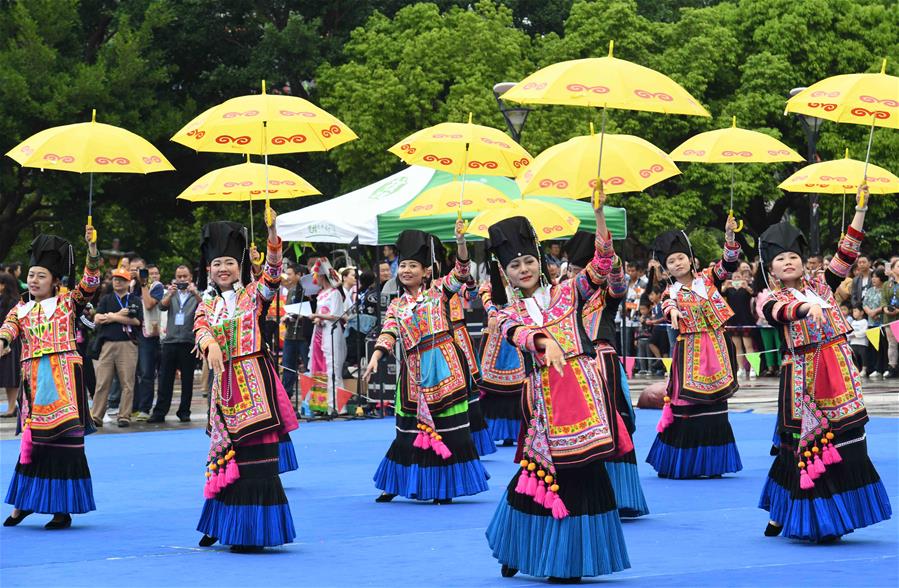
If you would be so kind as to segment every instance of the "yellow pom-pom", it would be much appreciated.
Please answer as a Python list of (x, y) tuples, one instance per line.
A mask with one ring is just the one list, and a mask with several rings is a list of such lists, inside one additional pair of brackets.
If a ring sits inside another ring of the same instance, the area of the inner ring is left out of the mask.
[(544, 478), (545, 474), (545, 471), (543, 470), (538, 470), (536, 473), (539, 478)]
[(546, 476), (545, 476), (544, 480), (546, 484), (552, 484), (553, 480), (554, 480), (553, 476), (549, 475), (548, 475)]
[(215, 471), (218, 467), (215, 463), (211, 463), (213, 464), (210, 464), (209, 468), (211, 471)]
[(530, 463), (529, 463), (527, 467), (528, 471), (534, 471), (536, 468), (536, 464), (532, 462)]
[(416, 425), (418, 430), (423, 430), (424, 426), (424, 425), (420, 423)]
[(520, 467), (525, 468), (528, 466), (528, 462), (526, 459), (522, 459), (519, 463)]
[(834, 434), (831, 432), (827, 432), (826, 434), (826, 438), (829, 440), (831, 440), (834, 438)]
[(25, 423), (27, 424), (31, 424), (32, 420), (29, 416), (28, 418), (25, 419)]
[(819, 452), (819, 448), (816, 446), (814, 447), (813, 447), (811, 451), (816, 454)]
[(806, 467), (806, 463), (801, 461), (797, 464), (800, 469), (802, 469)]
[(671, 400), (669, 396), (665, 395), (663, 398), (663, 401), (666, 403), (670, 403), (670, 399)]
[(212, 474), (208, 471), (205, 472), (205, 477), (207, 478), (211, 477)]
[(225, 461), (223, 458), (219, 458), (216, 463), (220, 466), (224, 465)]
[(825, 445), (830, 441), (826, 438), (822, 438), (820, 441), (822, 445)]
[(803, 456), (807, 458), (810, 458), (812, 455), (813, 454), (809, 451), (807, 450), (803, 452)]
[(436, 434), (435, 437), (436, 440), (438, 441), (442, 441), (442, 435)]
[(559, 488), (560, 487), (556, 484), (553, 484), (550, 488), (550, 490), (554, 492), (558, 492)]

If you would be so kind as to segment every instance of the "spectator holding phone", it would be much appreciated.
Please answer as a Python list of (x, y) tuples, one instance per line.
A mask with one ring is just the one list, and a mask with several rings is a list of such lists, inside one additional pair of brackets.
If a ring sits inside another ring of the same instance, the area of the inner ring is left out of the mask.
[(755, 349), (752, 337), (752, 330), (756, 322), (752, 312), (752, 304), (753, 290), (751, 284), (752, 274), (750, 264), (742, 262), (732, 278), (724, 283), (722, 293), (728, 304), (735, 313), (727, 323), (727, 330), (735, 348), (740, 368), (740, 377), (746, 378), (755, 377), (744, 354), (754, 353)]
[(181, 398), (176, 414), (180, 422), (189, 422), (192, 397), (194, 372), (196, 365), (196, 358), (193, 352), (194, 344), (193, 326), (195, 313), (200, 302), (201, 297), (193, 281), (192, 272), (188, 266), (182, 264), (176, 268), (175, 278), (168, 287), (158, 306), (167, 312), (167, 324), (165, 337), (161, 342), (161, 358), (159, 376), (159, 387), (157, 401), (147, 422), (152, 423), (163, 423), (171, 407), (176, 369), (181, 371)]
[(158, 305), (165, 293), (165, 286), (159, 281), (160, 273), (158, 267), (154, 265), (147, 266), (142, 258), (136, 257), (130, 260), (130, 269), (132, 277), (132, 293), (141, 300), (143, 319), (142, 328), (137, 332), (138, 350), (138, 362), (135, 387), (134, 413), (130, 416), (137, 421), (147, 421), (153, 404), (155, 383), (160, 359), (160, 341), (161, 311)]

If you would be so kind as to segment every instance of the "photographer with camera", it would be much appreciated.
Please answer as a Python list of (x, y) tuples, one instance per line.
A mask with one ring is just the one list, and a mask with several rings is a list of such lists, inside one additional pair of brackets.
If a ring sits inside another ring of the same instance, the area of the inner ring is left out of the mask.
[(108, 398), (114, 375), (117, 374), (122, 390), (117, 423), (119, 427), (129, 427), (134, 396), (135, 374), (138, 360), (137, 335), (143, 320), (143, 308), (140, 298), (129, 292), (131, 273), (123, 268), (118, 268), (112, 274), (112, 283), (113, 291), (100, 299), (94, 319), (102, 345), (96, 367), (97, 387), (91, 412), (92, 419), (97, 427), (103, 427), (103, 417), (107, 408)]
[(181, 398), (176, 414), (181, 422), (189, 422), (196, 358), (193, 352), (194, 344), (193, 326), (195, 313), (201, 300), (200, 294), (193, 282), (192, 272), (188, 266), (182, 264), (175, 269), (175, 280), (169, 285), (158, 307), (167, 311), (167, 323), (166, 334), (162, 341), (158, 396), (148, 423), (163, 423), (171, 405), (176, 369), (181, 371)]
[(134, 257), (129, 263), (132, 280), (130, 293), (141, 301), (143, 316), (141, 328), (137, 330), (138, 362), (135, 380), (135, 395), (132, 416), (136, 421), (147, 421), (153, 404), (155, 384), (160, 362), (161, 309), (159, 304), (165, 293), (165, 286), (161, 283), (159, 267), (153, 264), (147, 265), (141, 257)]

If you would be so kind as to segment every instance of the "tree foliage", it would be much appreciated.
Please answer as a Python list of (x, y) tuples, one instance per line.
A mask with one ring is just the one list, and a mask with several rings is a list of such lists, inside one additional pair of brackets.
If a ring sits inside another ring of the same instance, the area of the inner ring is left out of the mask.
[[(0, 0), (0, 129), (7, 149), (45, 127), (87, 120), (95, 107), (99, 120), (128, 127), (158, 145), (179, 171), (148, 176), (96, 176), (96, 219), (102, 238), (122, 237), (124, 246), (169, 264), (195, 258), (200, 224), (214, 218), (246, 219), (247, 210), (238, 206), (197, 206), (175, 202), (175, 195), (205, 171), (237, 162), (234, 156), (193, 153), (167, 139), (197, 113), (229, 97), (258, 91), (260, 83), (315, 101), (348, 123), (361, 138), (329, 153), (278, 157), (275, 162), (303, 175), (328, 196), (377, 180), (401, 165), (386, 149), (418, 128), (448, 120), (464, 121), (470, 112), (478, 123), (504, 128), (491, 88), (495, 82), (520, 79), (540, 67), (562, 60), (606, 55), (610, 38), (615, 40), (615, 54), (668, 74), (703, 102), (714, 116), (710, 119), (609, 110), (607, 131), (636, 134), (669, 151), (695, 133), (728, 125), (733, 115), (741, 126), (772, 134), (804, 154), (806, 138), (799, 120), (782, 112), (789, 90), (838, 73), (878, 71), (882, 57), (892, 58), (888, 71), (896, 75), (899, 56), (899, 13), (891, 0), (548, 0), (412, 3), (401, 0), (340, 0), (325, 3), (305, 0)], [(77, 240), (86, 214), (87, 180), (77, 175), (20, 168), (6, 157), (0, 165), (0, 259), (22, 258), (33, 233), (53, 231)], [(727, 215), (731, 170), (725, 165), (681, 164), (683, 174), (641, 194), (615, 195), (611, 203), (628, 207), (632, 251), (648, 243), (658, 231), (677, 225), (704, 235), (718, 235)], [(734, 170), (735, 213), (747, 223), (743, 235), (748, 246), (767, 225), (787, 215), (808, 231), (808, 196), (781, 192), (777, 186), (797, 165), (741, 165)], [(594, 109), (548, 106), (533, 109), (522, 140), (532, 154), (581, 133), (601, 119)], [(897, 196), (875, 197), (868, 217), (865, 249), (881, 255), (895, 252), (899, 237)], [(824, 122), (817, 146), (821, 159), (839, 158), (848, 147), (854, 157), (863, 158), (868, 136), (866, 127)], [(821, 196), (822, 248), (832, 251), (841, 230), (840, 197)], [(887, 129), (876, 132), (871, 160), (899, 172), (899, 132)], [(305, 199), (288, 204), (294, 209), (315, 200)]]

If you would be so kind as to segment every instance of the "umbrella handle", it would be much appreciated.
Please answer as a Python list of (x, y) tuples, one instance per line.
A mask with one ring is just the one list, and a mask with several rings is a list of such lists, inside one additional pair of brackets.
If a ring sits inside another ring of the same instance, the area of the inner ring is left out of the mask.
[[(742, 219), (735, 219), (737, 223), (737, 227), (734, 230), (735, 234), (736, 233), (743, 231), (744, 223)], [(729, 211), (729, 216), (732, 217), (734, 216), (734, 212), (732, 208)]]
[[(463, 230), (463, 234), (467, 233), (470, 223), (469, 221), (465, 221)], [(457, 220), (463, 220), (462, 212), (461, 210), (457, 210)]]
[[(96, 243), (98, 237), (96, 229), (92, 229), (91, 243)], [(87, 225), (93, 227), (92, 215), (88, 215), (87, 218)]]

